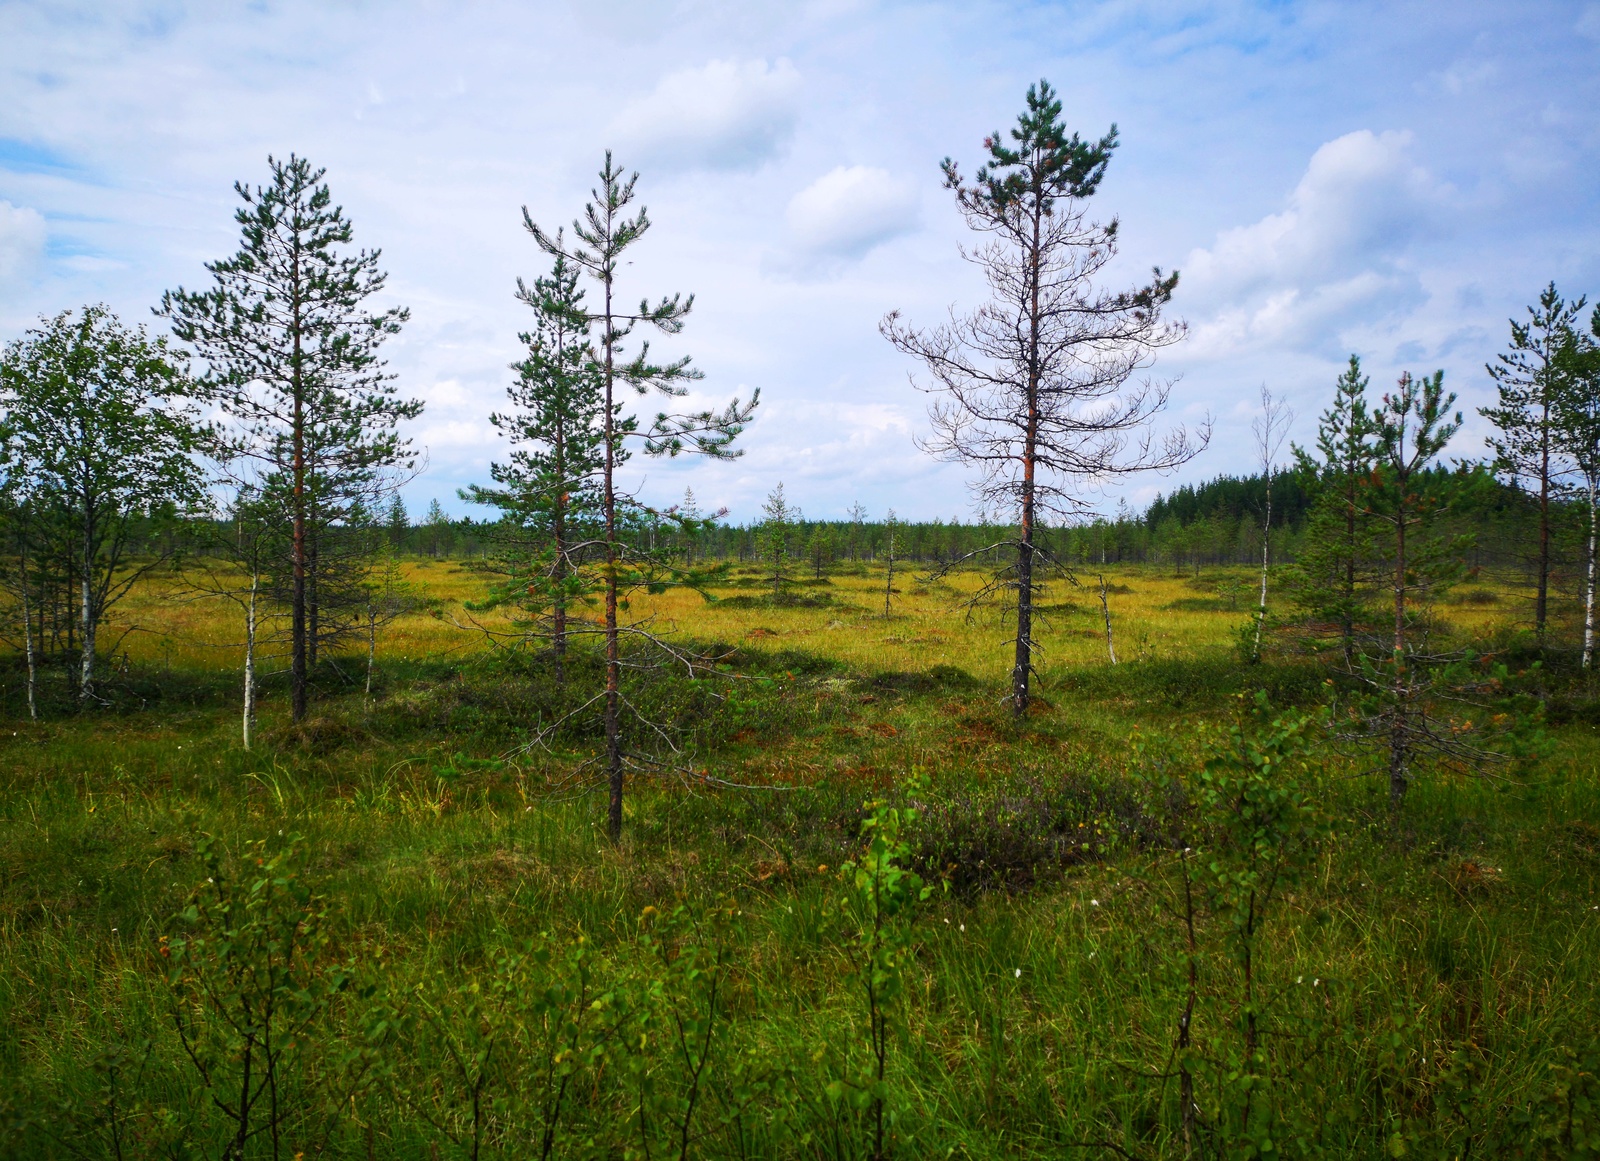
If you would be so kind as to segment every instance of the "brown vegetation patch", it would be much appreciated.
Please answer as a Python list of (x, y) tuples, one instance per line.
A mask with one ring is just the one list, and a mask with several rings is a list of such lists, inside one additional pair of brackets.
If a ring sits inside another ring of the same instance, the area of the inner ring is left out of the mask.
[(1501, 881), (1501, 869), (1483, 864), (1473, 860), (1464, 860), (1449, 871), (1448, 880), (1453, 890), (1460, 896), (1465, 898), (1484, 894)]

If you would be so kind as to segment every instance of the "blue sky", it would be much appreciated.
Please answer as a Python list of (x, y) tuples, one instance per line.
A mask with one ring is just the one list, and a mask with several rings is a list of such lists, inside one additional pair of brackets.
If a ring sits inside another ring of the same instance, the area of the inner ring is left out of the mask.
[[(1135, 280), (1153, 264), (1183, 272), (1174, 307), (1191, 331), (1154, 369), (1173, 378), (1172, 420), (1217, 419), (1214, 443), (1179, 479), (1251, 470), (1248, 424), (1262, 383), (1291, 399), (1304, 443), (1345, 358), (1359, 352), (1378, 386), (1440, 366), (1470, 412), (1458, 453), (1479, 448), (1490, 387), (1481, 365), (1505, 344), (1507, 325), (1550, 279), (1571, 294), (1600, 292), (1600, 3), (899, 3), (868, 0), (645, 2), (157, 2), (0, 0), (0, 340), (18, 336), (39, 314), (101, 299), (135, 320), (169, 287), (203, 283), (202, 263), (235, 250), (232, 182), (262, 180), (266, 155), (298, 151), (323, 166), (363, 245), (383, 248), (392, 298), (412, 308), (412, 322), (388, 352), (405, 388), (428, 404), (412, 431), (430, 466), (407, 492), (414, 511), (480, 480), (501, 448), (485, 418), (500, 403), (524, 310), (512, 297), (516, 277), (541, 274), (543, 262), (519, 224), (521, 206), (552, 227), (578, 213), (606, 146), (634, 168), (655, 225), (626, 272), (628, 295), (697, 294), (687, 330), (660, 348), (696, 357), (707, 401), (761, 388), (764, 404), (735, 464), (634, 463), (640, 494), (667, 503), (685, 489), (745, 520), (778, 480), (810, 516), (841, 516), (853, 501), (918, 517), (972, 517), (960, 471), (916, 451), (926, 402), (876, 328), (888, 309), (925, 321), (981, 302), (982, 284), (958, 253), (963, 231), (936, 169), (945, 154), (974, 165), (982, 136), (1013, 121), (1028, 83), (1045, 76), (1063, 92), (1069, 126), (1096, 136), (1116, 121), (1123, 140), (1094, 209), (1123, 223), (1117, 280)], [(1139, 504), (1174, 481), (1149, 477), (1125, 490)]]

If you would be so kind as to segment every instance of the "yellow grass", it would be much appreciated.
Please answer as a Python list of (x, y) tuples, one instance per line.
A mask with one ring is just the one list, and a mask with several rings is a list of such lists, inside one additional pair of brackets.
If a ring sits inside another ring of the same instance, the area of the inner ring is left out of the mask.
[[(998, 608), (965, 608), (983, 578), (972, 571), (933, 581), (924, 570), (897, 568), (890, 616), (884, 617), (885, 570), (872, 564), (860, 576), (845, 570), (824, 584), (798, 588), (800, 594), (828, 594), (831, 606), (736, 607), (706, 600), (690, 589), (674, 589), (659, 595), (635, 595), (623, 617), (665, 635), (763, 650), (801, 650), (868, 672), (925, 670), (938, 665), (958, 666), (981, 680), (1001, 681), (1009, 669), (1013, 628)], [(1183, 658), (1230, 647), (1256, 601), (1256, 576), (1248, 568), (1206, 569), (1199, 578), (1173, 576), (1166, 567), (1133, 565), (1107, 567), (1114, 637), (1119, 660)], [(113, 610), (112, 629), (102, 640), (120, 640), (131, 660), (208, 668), (234, 668), (241, 664), (245, 620), (238, 604), (194, 591), (193, 577), (165, 575), (144, 582)], [(417, 594), (443, 604), (437, 613), (406, 614), (379, 632), (379, 660), (460, 657), (487, 648), (481, 626), (504, 631), (510, 626), (502, 613), (471, 615), (462, 606), (486, 593), (488, 578), (461, 561), (408, 560), (402, 568)], [(1039, 603), (1047, 608), (1036, 631), (1045, 668), (1108, 664), (1096, 572), (1080, 574), (1078, 587), (1059, 579), (1048, 583)], [(1518, 595), (1496, 585), (1497, 604), (1450, 604), (1440, 609), (1448, 620), (1475, 636), (1491, 631), (1520, 612)], [(734, 574), (744, 584), (717, 590), (719, 597), (763, 596), (752, 568)], [(265, 643), (261, 654), (268, 665), (282, 655), (282, 615), (276, 610), (279, 638)], [(1235, 588), (1234, 609), (1218, 594), (1221, 583)]]

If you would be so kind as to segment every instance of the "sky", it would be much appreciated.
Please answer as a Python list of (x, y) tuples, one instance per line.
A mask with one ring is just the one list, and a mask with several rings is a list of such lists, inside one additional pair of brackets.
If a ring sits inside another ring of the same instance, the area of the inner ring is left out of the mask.
[(627, 484), (649, 503), (672, 504), (691, 486), (700, 504), (748, 521), (777, 482), (809, 518), (841, 518), (853, 503), (915, 519), (974, 518), (963, 469), (919, 452), (928, 403), (913, 366), (877, 333), (886, 311), (926, 324), (983, 303), (982, 277), (960, 254), (969, 237), (939, 177), (944, 156), (975, 169), (985, 135), (1013, 124), (1030, 83), (1045, 77), (1062, 93), (1068, 127), (1096, 138), (1115, 122), (1122, 140), (1091, 213), (1120, 221), (1121, 250), (1106, 285), (1135, 285), (1156, 265), (1181, 272), (1172, 310), (1190, 330), (1150, 371), (1174, 382), (1165, 424), (1216, 424), (1210, 447), (1174, 476), (1146, 476), (1084, 500), (1104, 512), (1144, 504), (1176, 483), (1256, 470), (1250, 428), (1263, 384), (1294, 408), (1293, 440), (1309, 443), (1343, 362), (1359, 353), (1378, 390), (1402, 373), (1442, 370), (1468, 416), (1452, 454), (1480, 452), (1493, 388), (1484, 369), (1543, 285), (1600, 296), (1600, 4), (1550, 2), (1086, 2), (831, 0), (458, 0), (450, 1), (0, 0), (0, 342), (18, 337), (41, 316), (95, 301), (162, 331), (149, 309), (167, 288), (205, 286), (204, 264), (238, 249), (234, 184), (265, 181), (268, 157), (298, 153), (322, 167), (362, 246), (382, 249), (388, 300), (412, 312), (386, 354), (403, 392), (426, 403), (407, 431), (428, 461), (404, 494), (415, 516), (434, 498), (456, 515), (488, 516), (456, 497), (507, 450), (487, 419), (502, 402), (529, 310), (513, 298), (516, 281), (546, 272), (521, 213), (552, 229), (580, 214), (606, 148), (632, 170), (653, 224), (618, 279), (624, 300), (694, 293), (684, 333), (655, 343), (658, 354), (690, 355), (706, 375), (689, 403), (717, 404), (759, 388), (762, 402), (734, 463), (632, 460)]

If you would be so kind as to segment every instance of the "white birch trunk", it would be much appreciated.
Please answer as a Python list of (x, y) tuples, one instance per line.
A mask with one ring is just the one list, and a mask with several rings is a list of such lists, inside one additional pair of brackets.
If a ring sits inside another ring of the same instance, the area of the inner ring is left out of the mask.
[(1268, 570), (1269, 566), (1271, 506), (1271, 473), (1270, 468), (1267, 473), (1266, 502), (1266, 513), (1263, 531), (1263, 545), (1260, 587), (1253, 648), (1253, 658), (1259, 661), (1262, 631), (1267, 611)]
[(1103, 573), (1100, 577), (1100, 599), (1102, 608), (1109, 659), (1111, 664), (1117, 664), (1117, 658), (1115, 653), (1111, 618), (1109, 613), (1108, 592)]
[(257, 622), (257, 599), (259, 584), (259, 574), (252, 574), (250, 591), (246, 608), (246, 628), (247, 632), (244, 662), (242, 737), (243, 748), (247, 751), (251, 749), (253, 721), (255, 708), (255, 653)]
[(93, 697), (97, 619), (93, 614), (92, 582), (90, 572), (92, 562), (86, 539), (81, 582), (81, 612), (82, 646), (79, 700), (86, 705)]
[(31, 612), (28, 597), (28, 578), (25, 553), (21, 559), (21, 595), (26, 665), (26, 690), (30, 721), (37, 721), (36, 692), (36, 661), (31, 630)]
[(1587, 551), (1587, 567), (1585, 593), (1584, 645), (1582, 659), (1582, 668), (1587, 671), (1592, 663), (1595, 629), (1595, 609), (1597, 554), (1596, 529), (1597, 501), (1597, 486), (1600, 482), (1591, 476), (1588, 485), (1589, 515), (1590, 524)]

